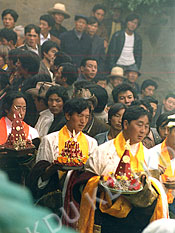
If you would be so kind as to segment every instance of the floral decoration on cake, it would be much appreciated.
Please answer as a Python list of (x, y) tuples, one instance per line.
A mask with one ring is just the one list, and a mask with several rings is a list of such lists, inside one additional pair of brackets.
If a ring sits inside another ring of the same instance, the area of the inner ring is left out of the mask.
[[(86, 163), (87, 159), (87, 157), (83, 156), (82, 152), (79, 147), (79, 143), (77, 141), (74, 136), (73, 137), (69, 139), (69, 140), (65, 142), (65, 146), (62, 150), (60, 154), (59, 154), (55, 163), (60, 164), (66, 166), (74, 167), (75, 166), (82, 166)], [(72, 134), (75, 135), (75, 133)]]
[(129, 148), (130, 150), (129, 141), (127, 141), (124, 153), (120, 160), (120, 161), (116, 170), (115, 173), (109, 173), (109, 175), (107, 176), (102, 176), (102, 178), (101, 178), (103, 186), (104, 186), (117, 191), (124, 192), (140, 191), (142, 189), (142, 185), (137, 175), (131, 172), (130, 159)]
[(18, 151), (23, 150), (34, 148), (36, 147), (33, 145), (31, 140), (26, 139), (26, 135), (24, 131), (24, 128), (22, 124), (22, 121), (20, 113), (16, 111), (13, 116), (12, 127), (11, 132), (8, 137), (6, 143), (0, 146), (6, 149)]

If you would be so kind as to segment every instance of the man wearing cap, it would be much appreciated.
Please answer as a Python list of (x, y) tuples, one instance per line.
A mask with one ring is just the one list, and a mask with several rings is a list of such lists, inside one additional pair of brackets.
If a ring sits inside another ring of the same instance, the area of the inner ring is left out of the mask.
[(68, 12), (67, 12), (64, 4), (60, 3), (56, 3), (53, 7), (48, 10), (48, 13), (52, 15), (55, 21), (55, 23), (54, 28), (53, 26), (50, 32), (51, 34), (52, 35), (58, 38), (59, 38), (60, 34), (66, 31), (67, 31), (67, 29), (61, 25), (65, 18), (66, 19), (70, 18), (70, 16)]
[[(158, 165), (151, 158), (147, 150), (141, 142), (148, 132), (150, 119), (148, 112), (139, 106), (132, 106), (127, 108), (122, 119), (122, 132), (118, 134), (116, 138), (109, 141), (99, 146), (88, 159), (85, 170), (87, 175), (91, 172), (91, 178), (88, 177), (85, 181), (86, 185), (82, 193), (80, 208), (79, 231), (91, 233), (95, 227), (94, 223), (100, 225), (101, 232), (110, 233), (108, 232), (138, 233), (142, 231), (150, 221), (153, 221), (159, 218), (168, 217), (166, 196), (162, 187), (159, 181), (153, 178), (146, 176), (141, 176), (145, 181), (142, 180), (143, 190), (136, 194), (129, 195), (130, 199), (126, 196), (119, 193), (114, 193), (109, 193), (102, 188), (98, 187), (99, 180), (103, 176), (110, 176), (111, 173), (115, 173), (122, 156), (126, 156), (123, 160), (123, 164), (130, 163), (131, 169), (134, 173), (140, 173), (144, 174), (144, 171), (148, 171), (148, 169), (158, 169)], [(126, 152), (126, 143), (130, 139), (129, 155), (127, 159)], [(81, 187), (82, 182), (77, 184), (73, 192), (77, 193), (79, 188)], [(153, 186), (157, 190), (159, 190), (158, 195), (152, 187)], [(99, 199), (94, 199), (96, 194)], [(164, 198), (159, 200), (160, 194), (162, 194), (161, 198)], [(135, 198), (135, 204), (131, 201)], [(135, 197), (139, 194), (140, 199)], [(95, 204), (98, 200), (99, 204)], [(161, 209), (157, 209), (158, 205)], [(146, 194), (147, 192), (151, 195)]]
[(164, 141), (160, 144), (157, 145), (149, 150), (151, 155), (155, 160), (155, 162), (158, 158), (158, 163), (162, 166), (163, 170), (161, 171), (164, 172), (161, 176), (161, 181), (164, 185), (165, 182), (165, 190), (166, 192), (169, 205), (170, 217), (175, 218), (175, 202), (171, 187), (167, 187), (166, 184), (175, 185), (175, 136), (175, 114), (167, 116), (167, 123), (168, 121), (167, 127), (169, 128), (169, 132), (167, 136)]
[(110, 74), (109, 76), (108, 74), (108, 78), (109, 80), (106, 88), (105, 88), (108, 94), (108, 102), (113, 103), (113, 99), (112, 94), (113, 89), (120, 84), (122, 84), (124, 79), (124, 73), (122, 68), (120, 67), (116, 67), (118, 66), (114, 67), (113, 67)]
[(126, 76), (125, 82), (131, 85), (138, 95), (140, 92), (140, 88), (138, 83), (136, 83), (136, 82), (138, 78), (141, 74), (138, 69), (136, 64), (134, 64), (126, 68), (125, 72), (125, 76)]
[(60, 36), (61, 44), (61, 50), (71, 56), (73, 64), (77, 65), (77, 67), (80, 67), (81, 60), (85, 57), (89, 56), (91, 55), (92, 45), (91, 39), (89, 35), (87, 35), (85, 31), (87, 26), (87, 17), (83, 15), (75, 15), (75, 27), (74, 29), (64, 33)]

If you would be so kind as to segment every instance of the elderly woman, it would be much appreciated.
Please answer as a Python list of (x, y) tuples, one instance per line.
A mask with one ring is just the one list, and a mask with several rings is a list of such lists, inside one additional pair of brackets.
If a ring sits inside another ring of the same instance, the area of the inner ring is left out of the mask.
[(119, 134), (122, 129), (121, 123), (123, 115), (126, 109), (126, 106), (124, 104), (120, 103), (116, 103), (109, 109), (108, 116), (108, 123), (110, 126), (110, 130), (103, 133), (97, 134), (95, 137), (98, 143), (98, 145), (103, 144), (105, 142), (114, 138)]

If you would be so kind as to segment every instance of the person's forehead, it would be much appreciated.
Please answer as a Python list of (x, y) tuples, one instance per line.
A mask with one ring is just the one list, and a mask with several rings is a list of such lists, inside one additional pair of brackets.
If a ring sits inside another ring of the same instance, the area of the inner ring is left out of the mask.
[(135, 120), (131, 120), (131, 122), (144, 122), (145, 124), (149, 123), (149, 120), (147, 115), (143, 115), (141, 116), (137, 119)]
[(128, 90), (121, 92), (117, 95), (121, 96), (132, 95), (133, 97), (133, 93), (129, 90)]
[(87, 60), (86, 63), (86, 65), (91, 65), (89, 64), (97, 65), (97, 62), (94, 60)]
[(54, 93), (52, 94), (47, 98), (52, 99), (57, 99), (61, 98), (58, 93)]
[(44, 23), (48, 25), (48, 22), (45, 20), (41, 19), (40, 22), (40, 23)]
[(81, 18), (77, 19), (75, 22), (81, 23), (79, 22), (81, 22), (86, 24), (87, 22), (85, 19)]
[(34, 28), (33, 28), (28, 32), (25, 34), (37, 34), (38, 35)]
[(20, 98), (16, 98), (13, 100), (13, 104), (18, 103), (23, 103), (21, 102), (25, 103), (26, 106), (26, 102), (24, 98), (22, 97), (18, 97)]
[(155, 86), (151, 85), (150, 85), (145, 88), (146, 89), (155, 89)]
[(94, 12), (97, 14), (101, 13), (104, 14), (105, 14), (105, 11), (102, 9), (98, 9)]
[(165, 100), (167, 101), (175, 101), (175, 98), (171, 97), (170, 97)]
[(9, 17), (14, 19), (14, 17), (9, 13), (8, 13), (4, 15), (3, 19)]
[(97, 28), (98, 24), (96, 21), (96, 23), (90, 24), (87, 25), (89, 26), (96, 26)]

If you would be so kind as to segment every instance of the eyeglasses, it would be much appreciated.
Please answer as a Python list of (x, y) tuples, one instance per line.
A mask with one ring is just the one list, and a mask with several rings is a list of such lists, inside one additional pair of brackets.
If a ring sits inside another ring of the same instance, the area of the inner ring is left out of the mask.
[(27, 107), (25, 106), (18, 106), (14, 105), (15, 110), (20, 111), (22, 109), (24, 111), (26, 111)]

